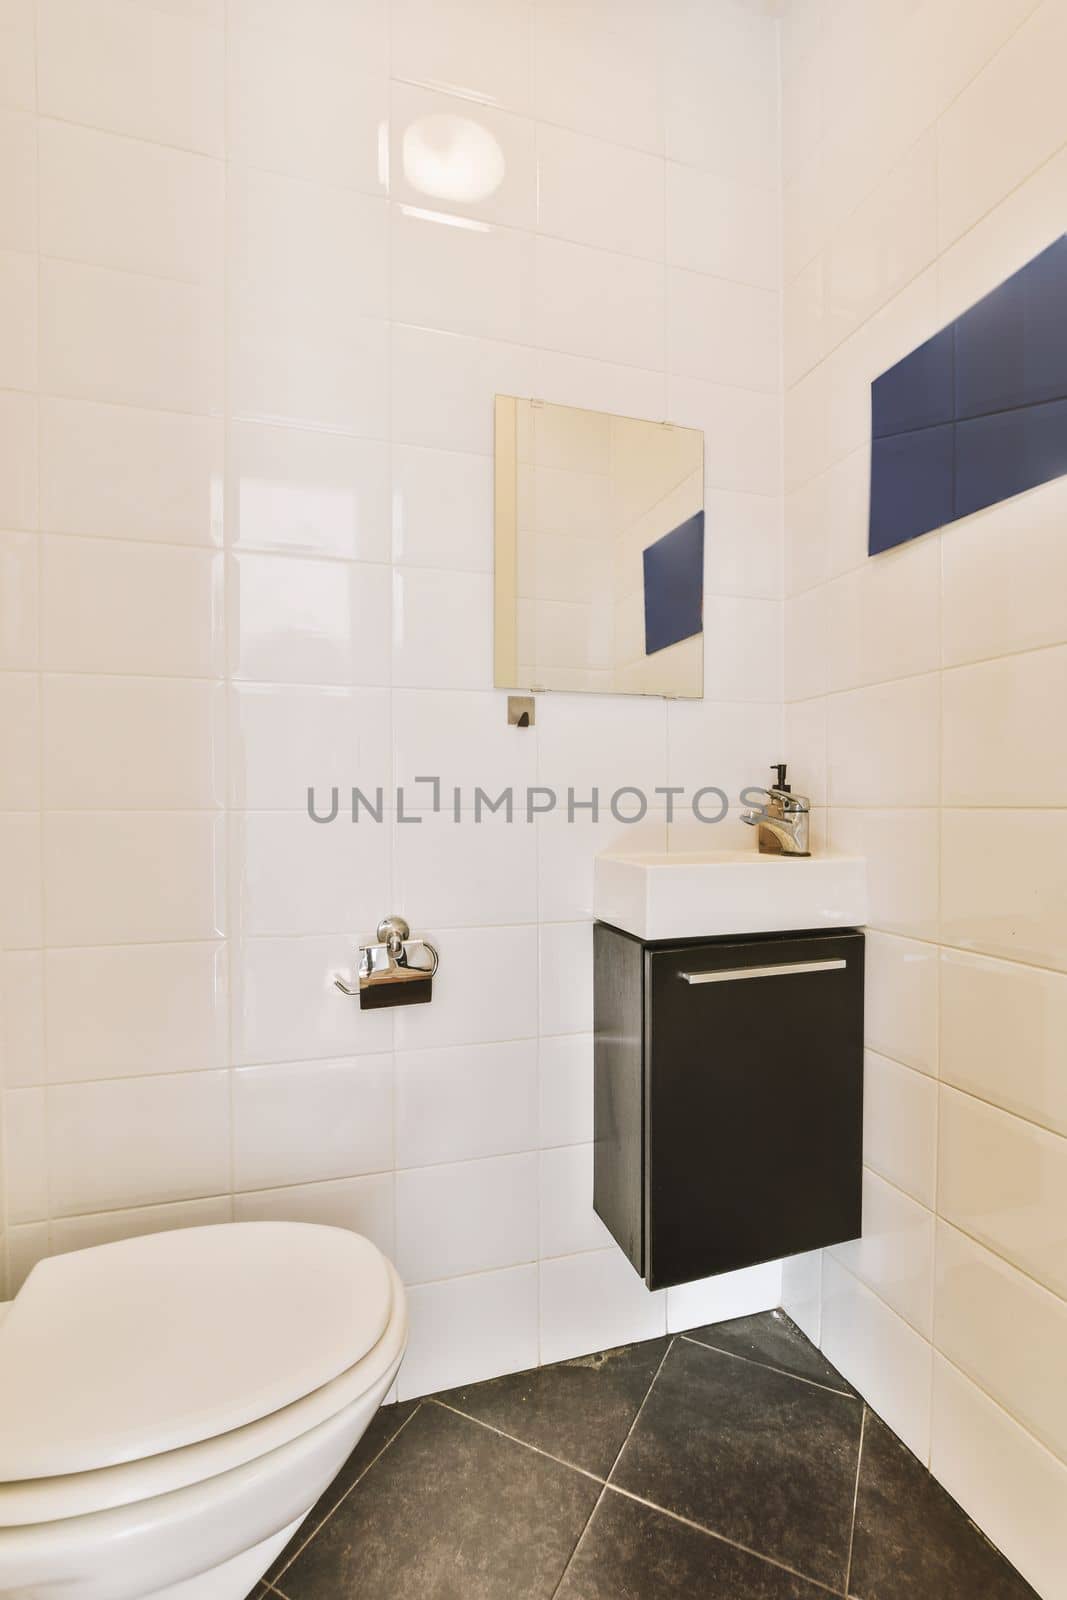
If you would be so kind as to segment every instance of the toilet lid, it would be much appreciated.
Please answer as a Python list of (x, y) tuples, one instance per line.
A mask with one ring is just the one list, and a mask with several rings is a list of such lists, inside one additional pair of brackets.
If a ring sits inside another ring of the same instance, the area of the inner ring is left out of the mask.
[(382, 1337), (391, 1312), (392, 1288), (387, 1263), (373, 1244), (348, 1230), (300, 1223), (249, 1222), (177, 1230), (112, 1243), (45, 1259), (35, 1267), (0, 1325), (0, 1480), (12, 1481), (92, 1470), (177, 1449), (258, 1420), (311, 1393), (359, 1361)]

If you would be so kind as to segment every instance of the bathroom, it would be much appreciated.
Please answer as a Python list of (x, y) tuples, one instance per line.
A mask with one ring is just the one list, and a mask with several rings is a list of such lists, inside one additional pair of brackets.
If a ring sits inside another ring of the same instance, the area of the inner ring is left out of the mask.
[[(0, 1595), (71, 1600), (389, 1600), (966, 1599), (1067, 1598), (1067, 422), (1065, 0), (0, 0), (0, 1303)], [(544, 586), (528, 594), (507, 495), (526, 466), (521, 431), (554, 415), (592, 436), (595, 414), (626, 438), (699, 451), (679, 527), (699, 524), (698, 617), (669, 635), (677, 682), (635, 665), (551, 680), (520, 648), (531, 615), (560, 649), (588, 649), (601, 568), (576, 552), (586, 501), (565, 501)], [(602, 1064), (624, 1036), (643, 1074), (642, 1032), (606, 1023), (603, 930), (619, 929), (653, 972), (665, 938), (687, 940), (693, 1006), (734, 1008), (723, 1054), (775, 1069), (762, 1096), (666, 1103), (701, 1173), (677, 1192), (701, 1202), (663, 1232), (691, 1264), (658, 1271), (619, 1220), (656, 1203), (611, 1156)], [(934, 416), (881, 429), (904, 373), (979, 323), (994, 377), (1033, 335), (995, 315), (1000, 287), (1038, 281), (1046, 389), (996, 410), (1020, 431), (970, 465), (1004, 481), (965, 511), (933, 445), (977, 425)], [(723, 938), (792, 968), (815, 939), (839, 970), (754, 984), (710, 982)], [(847, 1057), (845, 1109), (805, 1092), (810, 1065), (831, 1035)], [(375, 1355), (342, 1448), (317, 1400)], [(841, 1171), (845, 1202), (805, 1236), (818, 1175)], [(840, 867), (818, 924), (789, 900)], [(722, 908), (759, 882), (767, 898), (747, 923)], [(811, 982), (837, 998), (790, 1013), (784, 996)], [(652, 928), (657, 894), (698, 921)], [(289, 1467), (319, 1428), (335, 1455)], [(271, 1450), (300, 1482), (255, 1479)], [(279, 1446), (286, 1407), (312, 1419)], [(754, 1017), (787, 1043), (759, 1051)], [(932, 445), (911, 471), (900, 441)]]

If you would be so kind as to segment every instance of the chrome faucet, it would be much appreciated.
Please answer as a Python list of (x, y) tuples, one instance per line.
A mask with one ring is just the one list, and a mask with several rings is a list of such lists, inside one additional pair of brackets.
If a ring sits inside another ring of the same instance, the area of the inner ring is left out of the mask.
[[(758, 851), (764, 853), (804, 857), (810, 856), (809, 840), (810, 801), (807, 797), (793, 794), (786, 780), (786, 763), (772, 766), (777, 776), (775, 784), (762, 791), (766, 796), (766, 803), (758, 809), (742, 814), (742, 821), (757, 829)], [(745, 790), (743, 798), (754, 791)]]

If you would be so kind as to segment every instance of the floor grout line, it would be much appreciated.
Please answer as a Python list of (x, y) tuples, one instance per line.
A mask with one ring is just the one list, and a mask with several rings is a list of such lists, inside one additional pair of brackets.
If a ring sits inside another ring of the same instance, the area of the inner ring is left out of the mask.
[[(714, 1347), (701, 1345), (699, 1341), (682, 1334), (672, 1339), (649, 1388), (613, 1465), (604, 1492), (611, 1491), (669, 1517), (676, 1521), (720, 1542), (732, 1547), (815, 1585), (828, 1593), (835, 1594), (839, 1592), (774, 1558), (752, 1549), (680, 1514), (649, 1500), (610, 1481), (648, 1399), (651, 1394), (660, 1375), (668, 1355), (679, 1337), (686, 1342), (711, 1351)], [(740, 1356), (735, 1358), (747, 1362), (751, 1365), (764, 1365)], [(603, 1493), (598, 1500), (598, 1508), (604, 1497)], [(812, 1384), (813, 1387), (819, 1388), (824, 1386)], [(826, 1392), (839, 1393), (839, 1391), (829, 1390)], [(719, 1352), (714, 1353), (731, 1354), (731, 1352)], [(808, 1382), (805, 1378), (797, 1381)], [(596, 1515), (596, 1506), (592, 1515)], [(781, 1374), (787, 1376), (794, 1376), (791, 1374)]]
[[(420, 1401), (362, 1470), (323, 1518), (319, 1521), (308, 1535), (292, 1554), (278, 1573), (279, 1579), (283, 1576), (336, 1512), (343, 1503), (395, 1441), (420, 1410), (423, 1402)], [(287, 1600), (283, 1591), (267, 1580), (263, 1579), (267, 1586), (282, 1596), (282, 1600)]]
[(608, 1473), (605, 1482), (610, 1483), (611, 1476), (618, 1464), (634, 1432), (649, 1398), (662, 1372), (664, 1365), (676, 1342), (676, 1338), (672, 1335), (637, 1411)]
[(438, 1398), (430, 1396), (423, 1402), (432, 1404), (480, 1427), (507, 1441), (601, 1484), (607, 1481), (594, 1473), (515, 1436)]
[(583, 1527), (553, 1591), (552, 1600), (556, 1600), (558, 1594), (604, 1499), (609, 1487), (609, 1480), (628, 1444), (649, 1397), (662, 1371), (663, 1366), (676, 1341), (672, 1335), (622, 1443), (608, 1472), (608, 1480), (604, 1480), (602, 1489)]
[(757, 1358), (744, 1356), (736, 1352), (725, 1350), (720, 1347), (708, 1344), (696, 1338), (690, 1333), (679, 1335), (684, 1341), (718, 1354), (769, 1370), (829, 1393), (856, 1400), (861, 1398), (855, 1391), (838, 1389), (763, 1361)]
[[(838, 1596), (842, 1593), (789, 1565), (739, 1542), (678, 1512), (609, 1481), (631, 1438), (673, 1346), (682, 1335), (672, 1337), (611, 1466), (608, 1478), (604, 1478), (516, 1437), (433, 1396), (426, 1396), (371, 1461), (327, 1515), (322, 1520), (290, 1559), (279, 1575), (281, 1577), (333, 1516), (343, 1502), (391, 1445), (423, 1405), (432, 1404), (480, 1427), (506, 1441), (576, 1473), (600, 1485), (600, 1492), (581, 1531), (553, 1594), (554, 1600), (606, 1495), (609, 1491), (664, 1516), (669, 1519), (811, 1584), (829, 1594)], [(269, 1592), (276, 1594), (283, 1600), (289, 1599), (279, 1585), (263, 1580)], [(848, 1556), (851, 1562), (851, 1537)], [(854, 1495), (853, 1520), (855, 1512)], [(686, 1339), (691, 1343), (700, 1342)]]
[(607, 1483), (605, 1489), (644, 1506), (693, 1530), (798, 1578), (830, 1594), (840, 1597), (844, 1591), (835, 1589), (819, 1580), (765, 1553), (746, 1545), (679, 1513), (615, 1484)]
[(860, 1432), (850, 1529), (845, 1582), (845, 1590), (846, 1596), (850, 1587), (858, 1497), (867, 1411), (867, 1407), (864, 1403)]
[(552, 1592), (551, 1600), (556, 1600), (585, 1538), (600, 1507), (606, 1495), (608, 1486), (604, 1483), (584, 1525), (566, 1562), (555, 1587)]
[[(842, 1395), (860, 1401), (861, 1414), (844, 1574), (828, 1581), (817, 1578), (777, 1557), (745, 1543), (645, 1495), (611, 1481), (633, 1439), (675, 1344), (681, 1339), (716, 1354), (722, 1354), (837, 1395), (844, 1392), (778, 1367), (704, 1343), (690, 1332), (667, 1335), (665, 1347), (605, 1477), (505, 1431), (432, 1394), (422, 1397), (292, 1554), (273, 1580), (263, 1577), (253, 1592), (261, 1600), (290, 1600), (283, 1584), (287, 1573), (422, 1408), (431, 1404), (504, 1440), (584, 1478), (597, 1487), (592, 1506), (575, 1536), (550, 1600), (559, 1600), (578, 1554), (591, 1535), (594, 1523), (607, 1505), (607, 1492), (653, 1512), (652, 1529), (657, 1515), (734, 1550), (753, 1561), (771, 1566), (821, 1593), (843, 1600), (850, 1594), (855, 1556), (855, 1538), (869, 1407), (861, 1395)], [(1003, 1562), (1007, 1558), (969, 1518), (968, 1525)], [(715, 1558), (700, 1556), (698, 1542), (692, 1554), (698, 1566)], [(662, 1529), (658, 1536), (669, 1540), (669, 1533)], [(753, 1578), (758, 1581), (758, 1569), (753, 1569)], [(955, 1501), (955, 1509), (967, 1517)]]
[[(436, 1397), (426, 1397), (425, 1403), (433, 1404), (481, 1427), (510, 1443), (517, 1445), (600, 1484), (601, 1491), (582, 1530), (553, 1595), (557, 1594), (588, 1530), (608, 1490), (657, 1512), (694, 1530), (812, 1584), (828, 1593), (837, 1595), (841, 1592), (774, 1558), (730, 1538), (669, 1508), (612, 1483), (610, 1479), (634, 1431), (674, 1344), (681, 1338), (690, 1343), (700, 1343), (683, 1335), (672, 1336), (624, 1439), (605, 1478), (514, 1436)], [(828, 1393), (840, 1394), (841, 1391), (826, 1389)], [(752, 1366), (765, 1364), (749, 1361)], [(728, 1356), (733, 1353), (714, 1351)], [(859, 1398), (845, 1394), (843, 1398)], [(735, 1357), (745, 1362), (749, 1358)], [(825, 1386), (812, 1384), (817, 1389)]]

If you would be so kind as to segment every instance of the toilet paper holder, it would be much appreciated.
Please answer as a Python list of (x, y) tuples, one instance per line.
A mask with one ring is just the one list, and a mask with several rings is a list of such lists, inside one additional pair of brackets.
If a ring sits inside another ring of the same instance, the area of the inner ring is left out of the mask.
[(377, 942), (359, 946), (359, 957), (356, 972), (357, 982), (353, 985), (341, 974), (334, 974), (334, 984), (345, 995), (358, 998), (362, 1010), (430, 1002), (432, 995), (432, 980), (440, 961), (436, 948), (424, 940), (411, 938), (409, 925), (404, 918), (392, 914), (380, 920), (376, 932)]

